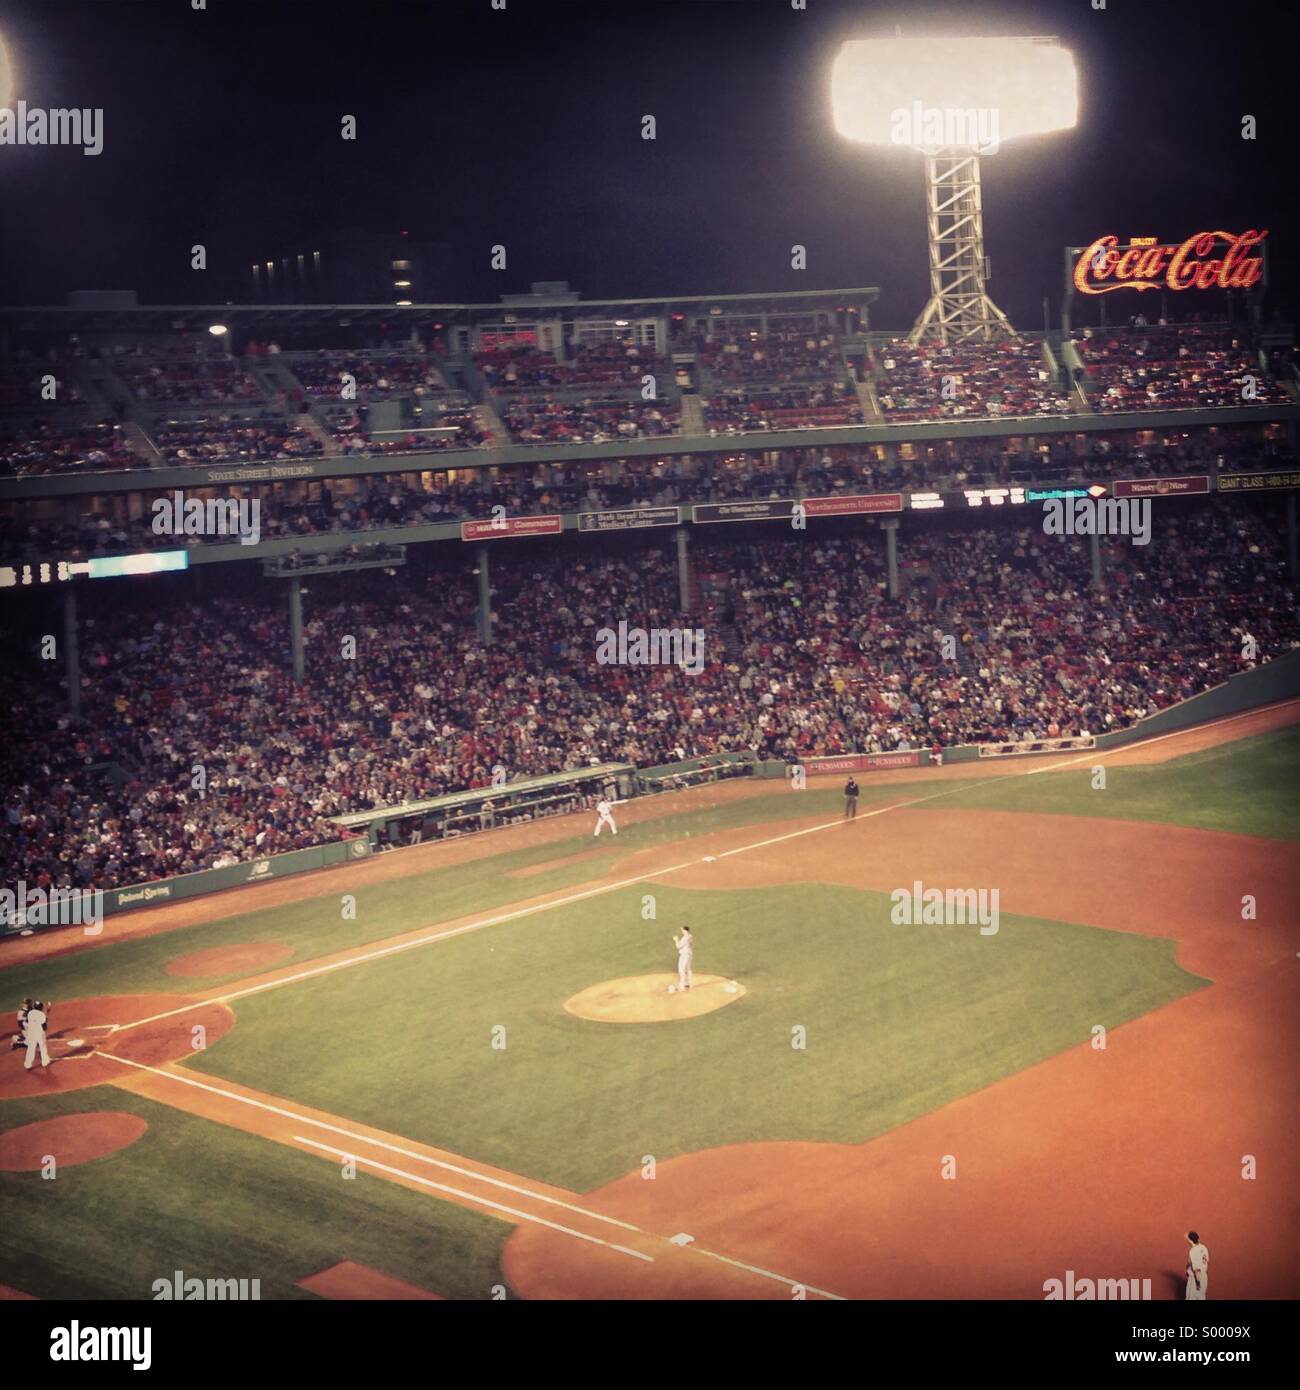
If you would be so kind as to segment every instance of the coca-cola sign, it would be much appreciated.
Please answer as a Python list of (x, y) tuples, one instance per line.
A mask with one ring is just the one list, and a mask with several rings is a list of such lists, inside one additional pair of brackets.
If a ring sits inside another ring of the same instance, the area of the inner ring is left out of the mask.
[(1199, 232), (1179, 244), (1160, 244), (1153, 238), (1135, 239), (1121, 248), (1117, 236), (1102, 236), (1080, 251), (1073, 272), (1074, 288), (1083, 294), (1098, 295), (1128, 289), (1140, 291), (1154, 289), (1179, 292), (1191, 289), (1247, 289), (1261, 281), (1264, 265), (1262, 254), (1250, 254), (1265, 240), (1267, 230), (1251, 230), (1238, 234), (1216, 231)]

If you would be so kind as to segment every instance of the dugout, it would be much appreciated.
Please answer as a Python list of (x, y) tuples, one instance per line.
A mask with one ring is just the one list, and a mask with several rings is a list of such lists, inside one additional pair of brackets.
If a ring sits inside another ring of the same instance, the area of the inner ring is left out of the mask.
[(366, 835), (375, 848), (384, 849), (439, 839), (452, 838), (482, 830), (570, 813), (592, 804), (603, 795), (614, 801), (635, 795), (635, 767), (629, 763), (603, 763), (592, 767), (518, 779), (420, 801), (397, 804), (331, 818), (341, 831)]

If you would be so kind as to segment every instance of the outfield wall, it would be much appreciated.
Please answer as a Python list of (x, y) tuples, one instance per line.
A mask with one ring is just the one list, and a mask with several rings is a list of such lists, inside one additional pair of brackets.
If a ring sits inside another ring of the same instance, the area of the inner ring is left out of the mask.
[(1097, 741), (1098, 747), (1108, 749), (1161, 734), (1173, 732), (1195, 725), (1300, 696), (1300, 649), (1295, 649), (1279, 658), (1232, 677), (1228, 681), (1150, 716), (1128, 729), (1100, 736)]
[[(369, 857), (372, 851), (371, 843), (362, 836), (232, 865), (105, 891), (103, 895), (103, 911), (105, 916), (264, 881), (297, 874), (359, 858)], [(0, 928), (0, 940), (21, 930), (25, 923), (19, 921)]]

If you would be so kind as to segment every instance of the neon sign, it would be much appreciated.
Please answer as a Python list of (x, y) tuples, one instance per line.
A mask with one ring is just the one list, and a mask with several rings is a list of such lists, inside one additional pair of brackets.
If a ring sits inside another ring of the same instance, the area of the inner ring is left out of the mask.
[[(1178, 245), (1158, 244), (1155, 238), (1139, 238), (1120, 248), (1117, 236), (1100, 237), (1080, 252), (1073, 271), (1074, 288), (1083, 294), (1098, 295), (1124, 289), (1144, 290), (1157, 289), (1180, 292), (1191, 289), (1248, 289), (1259, 282), (1263, 273), (1263, 257), (1248, 254), (1266, 238), (1267, 230), (1251, 230), (1235, 235), (1221, 231), (1199, 232)], [(1221, 243), (1226, 248), (1220, 257), (1211, 255)]]

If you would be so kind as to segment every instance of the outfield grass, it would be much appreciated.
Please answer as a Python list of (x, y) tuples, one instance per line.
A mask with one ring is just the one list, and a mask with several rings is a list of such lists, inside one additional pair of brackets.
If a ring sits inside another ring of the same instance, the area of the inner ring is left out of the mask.
[[(1300, 727), (1291, 727), (1199, 751), (1158, 765), (1111, 766), (1102, 752), (1072, 769), (992, 782), (953, 797), (952, 805), (1037, 813), (1083, 815), (1140, 820), (1278, 839), (1300, 839)], [(1093, 789), (1091, 769), (1095, 764), (1106, 768), (1105, 789)]]
[[(194, 1067), (576, 1190), (588, 1190), (634, 1169), (647, 1152), (662, 1158), (723, 1144), (762, 1139), (863, 1141), (1079, 1043), (1098, 1023), (1114, 1028), (1202, 984), (1174, 962), (1176, 943), (1080, 926), (1003, 917), (997, 936), (981, 937), (975, 927), (900, 927), (889, 923), (889, 895), (821, 884), (707, 893), (646, 884), (656, 899), (657, 921), (643, 921), (643, 888), (627, 889), (237, 1002), (238, 1026), (194, 1061)], [(562, 1010), (565, 999), (595, 981), (671, 968), (671, 930), (688, 918), (697, 928), (696, 970), (738, 976), (749, 992), (741, 1001), (684, 1025), (609, 1025), (576, 1019)], [(807, 1049), (791, 1048), (794, 1027), (807, 1029)], [(492, 1046), (496, 1028), (504, 1029), (505, 1049)]]
[(171, 1109), (111, 1086), (29, 1100), (3, 1102), (4, 1128), (93, 1109), (125, 1111), (145, 1117), (150, 1128), (137, 1143), (104, 1158), (60, 1170), (52, 1181), (33, 1173), (0, 1173), (0, 1208), (4, 1213), (0, 1255), (0, 1282), (40, 1298), (152, 1299), (152, 1283), (182, 1270), (188, 1278), (260, 1278), (262, 1299), (314, 1299), (295, 1282), (349, 1258), (449, 1298), (488, 1299), (500, 1281), (499, 1254), (511, 1227), (488, 1216), (419, 1194), (364, 1172), (345, 1181), (339, 1165)]

